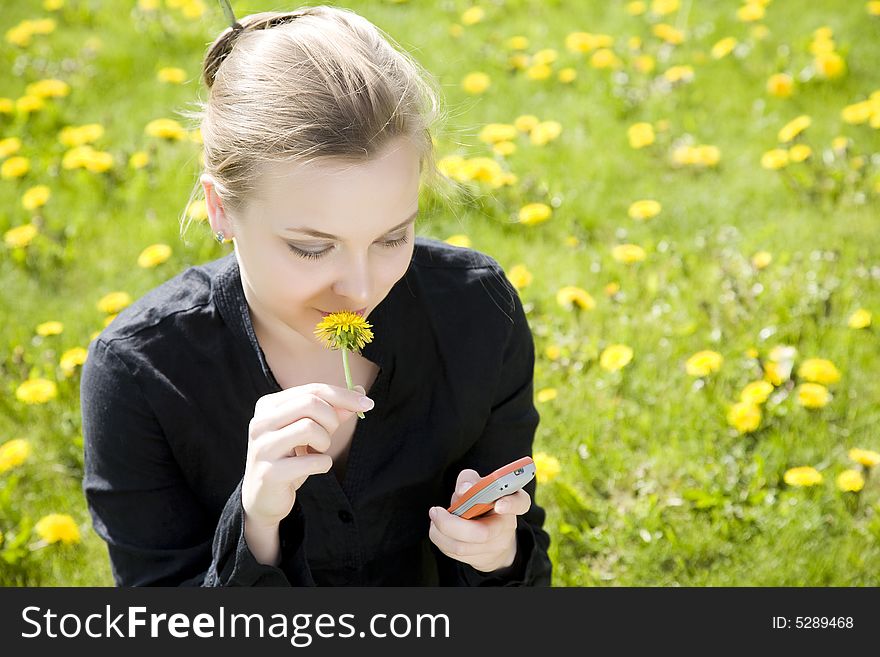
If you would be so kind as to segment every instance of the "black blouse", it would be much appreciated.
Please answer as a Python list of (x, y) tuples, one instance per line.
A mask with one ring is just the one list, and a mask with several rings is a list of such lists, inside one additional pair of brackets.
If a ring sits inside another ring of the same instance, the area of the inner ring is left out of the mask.
[(246, 460), (249, 424), (258, 397), (281, 390), (254, 334), (235, 253), (185, 270), (127, 306), (90, 344), (80, 380), (85, 467), (83, 489), (96, 533), (106, 542), (116, 586), (411, 586), (550, 585), (549, 536), (542, 528), (546, 514), (535, 498), (535, 479), (524, 488), (532, 498), (531, 510), (518, 518), (516, 561), (508, 568), (486, 574), (446, 556), (428, 540), (430, 506), (448, 506), (459, 471), (471, 467), (482, 475), (531, 452), (539, 415), (533, 403), (534, 342), (519, 296), (496, 261), (484, 253), (417, 236), (410, 268), (368, 317), (375, 337), (360, 352), (380, 368), (369, 393), (376, 406), (357, 421), (342, 482), (331, 472), (310, 476), (298, 491), (292, 512), (279, 525), (282, 561), (277, 567), (257, 562), (244, 540), (241, 486)]

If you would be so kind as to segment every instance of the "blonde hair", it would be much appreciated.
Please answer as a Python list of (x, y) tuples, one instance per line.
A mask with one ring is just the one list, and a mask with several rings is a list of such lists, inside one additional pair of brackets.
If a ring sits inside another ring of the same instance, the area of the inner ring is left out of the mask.
[[(203, 81), (210, 93), (207, 101), (196, 102), (198, 112), (181, 112), (200, 126), (204, 150), (204, 173), (210, 174), (227, 213), (237, 215), (257, 191), (263, 165), (273, 163), (305, 164), (321, 157), (353, 163), (367, 161), (394, 139), (407, 138), (417, 149), (423, 181), (429, 189), (443, 194), (452, 182), (437, 169), (431, 132), (433, 125), (446, 117), (438, 81), (386, 33), (350, 9), (316, 5), (289, 12), (261, 12), (240, 18), (237, 26), (226, 28), (208, 48), (203, 64)], [(203, 187), (197, 182), (181, 217), (181, 238), (191, 220), (188, 210)]]

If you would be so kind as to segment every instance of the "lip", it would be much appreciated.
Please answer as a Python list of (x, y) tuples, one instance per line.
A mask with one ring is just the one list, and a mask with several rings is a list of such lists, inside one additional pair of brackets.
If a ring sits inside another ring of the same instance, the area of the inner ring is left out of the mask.
[[(366, 307), (357, 310), (347, 311), (360, 315), (362, 318), (366, 310)], [(331, 312), (319, 311), (324, 318), (328, 315), (332, 313)], [(337, 312), (342, 312), (340, 311), (334, 311)]]

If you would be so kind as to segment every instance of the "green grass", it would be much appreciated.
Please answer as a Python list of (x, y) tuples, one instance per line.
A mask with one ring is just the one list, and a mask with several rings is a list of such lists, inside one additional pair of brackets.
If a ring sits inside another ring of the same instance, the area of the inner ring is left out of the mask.
[[(513, 1), (485, 3), (486, 18), (452, 39), (449, 29), (469, 3), (345, 2), (389, 33), (441, 81), (451, 117), (438, 133), (438, 155), (493, 156), (476, 135), (486, 122), (512, 123), (522, 113), (562, 123), (562, 136), (542, 147), (521, 136), (503, 166), (520, 177), (510, 188), (473, 187), (469, 202), (436, 202), (417, 232), (442, 239), (462, 233), (506, 268), (524, 264), (534, 277), (520, 292), (536, 339), (535, 391), (556, 388), (556, 398), (537, 402), (541, 417), (534, 448), (559, 459), (561, 472), (538, 489), (537, 502), (547, 509), (555, 585), (839, 586), (880, 584), (880, 477), (875, 471), (860, 494), (839, 492), (834, 483), (851, 447), (880, 450), (877, 328), (848, 329), (847, 317), (859, 307), (880, 313), (878, 202), (880, 198), (880, 131), (841, 122), (840, 110), (880, 89), (880, 17), (869, 17), (864, 2), (769, 3), (764, 21), (769, 34), (757, 41), (736, 17), (736, 3), (682, 2), (679, 12), (662, 19), (688, 33), (649, 77), (626, 68), (630, 102), (611, 72), (590, 68), (589, 55), (567, 52), (564, 38), (573, 30), (614, 35), (614, 50), (626, 59), (628, 36), (641, 36), (646, 52), (659, 52), (649, 16), (629, 16), (622, 3)], [(19, 201), (26, 188), (46, 183), (53, 195), (40, 214), (41, 232), (25, 251), (2, 247), (0, 262), (0, 441), (26, 437), (34, 448), (27, 462), (0, 475), (0, 554), (21, 536), (26, 556), (0, 560), (0, 585), (112, 585), (105, 546), (93, 532), (80, 486), (82, 473), (78, 377), (63, 378), (57, 362), (65, 350), (86, 345), (105, 317), (94, 305), (105, 293), (125, 289), (134, 299), (189, 266), (219, 257), (231, 249), (212, 242), (206, 225), (194, 223), (181, 241), (177, 222), (199, 173), (197, 143), (156, 141), (143, 128), (156, 117), (174, 118), (200, 95), (200, 58), (224, 22), (217, 4), (206, 0), (204, 17), (189, 21), (175, 8), (144, 15), (133, 1), (69, 0), (60, 12), (43, 11), (38, 2), (12, 0), (0, 20), (3, 33), (22, 20), (54, 15), (59, 25), (24, 48), (0, 42), (0, 96), (16, 100), (34, 80), (59, 77), (72, 91), (26, 119), (0, 115), (0, 138), (20, 136), (32, 170), (22, 179), (0, 180), (0, 233), (32, 220)], [(807, 357), (829, 358), (843, 374), (827, 407), (810, 410), (795, 403), (796, 377), (779, 388), (765, 405), (760, 429), (743, 436), (726, 422), (726, 407), (763, 371), (744, 351), (755, 347), (763, 359), (779, 343), (798, 348), (796, 367)], [(813, 120), (799, 140), (813, 147), (813, 159), (793, 169), (805, 177), (832, 165), (844, 172), (858, 154), (866, 163), (837, 194), (810, 183), (790, 190), (781, 172), (761, 169), (761, 154), (777, 145), (777, 130), (801, 113)], [(765, 80), (780, 70), (799, 76), (810, 64), (809, 41), (820, 26), (829, 26), (849, 69), (842, 79), (799, 81), (790, 99), (767, 96)], [(106, 174), (61, 170), (61, 127), (101, 122), (107, 132), (94, 146), (113, 153), (117, 164)], [(529, 54), (548, 47), (559, 52), (550, 80), (532, 80), (508, 69), (505, 40), (518, 33), (530, 38)], [(83, 532), (79, 544), (40, 547), (29, 526), (48, 513), (70, 513)], [(669, 165), (670, 144), (686, 135), (722, 150), (719, 166), (705, 170)], [(29, 407), (16, 399), (15, 389), (31, 375), (58, 381), (57, 399)], [(723, 367), (701, 387), (683, 368), (687, 357), (706, 348), (725, 357)], [(694, 66), (694, 81), (665, 93), (648, 93), (650, 82), (675, 63)], [(627, 142), (627, 127), (640, 121), (669, 123), (653, 146), (635, 151)], [(597, 362), (604, 347), (619, 342), (632, 347), (635, 359), (620, 372), (605, 372)], [(597, 307), (580, 313), (557, 304), (556, 292), (572, 284), (593, 295)], [(781, 479), (788, 467), (814, 465), (826, 479), (815, 488), (792, 488)], [(533, 201), (554, 205), (553, 218), (534, 227), (515, 223), (518, 208)], [(172, 246), (173, 257), (153, 270), (136, 267), (137, 255), (158, 241)], [(468, 72), (481, 70), (492, 76), (492, 87), (480, 96), (467, 96), (458, 84)], [(626, 266), (613, 260), (610, 247), (627, 241), (646, 249), (646, 261)], [(638, 223), (626, 215), (630, 203), (647, 197), (661, 201), (661, 214)], [(710, 58), (714, 42), (733, 35), (749, 49), (743, 57)], [(838, 134), (852, 139), (849, 159), (822, 165), (823, 154)], [(155, 76), (162, 66), (180, 66), (189, 74), (185, 85), (162, 85)], [(153, 161), (141, 172), (127, 168), (128, 157), (137, 150), (148, 150)], [(49, 319), (64, 322), (63, 334), (40, 337), (34, 328)], [(772, 264), (757, 272), (749, 260), (760, 249), (774, 254)], [(237, 1), (237, 15), (279, 7), (253, 1)], [(554, 74), (569, 65), (579, 72), (573, 84), (560, 84)], [(622, 287), (616, 299), (602, 292), (613, 281)], [(90, 56), (83, 48), (96, 37), (102, 46)], [(562, 351), (554, 361), (544, 351), (552, 344)]]

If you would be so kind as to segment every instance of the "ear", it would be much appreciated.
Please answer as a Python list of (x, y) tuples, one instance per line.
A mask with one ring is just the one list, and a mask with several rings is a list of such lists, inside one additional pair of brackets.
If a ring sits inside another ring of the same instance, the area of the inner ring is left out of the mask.
[(223, 231), (226, 239), (230, 239), (234, 236), (231, 223), (226, 214), (221, 200), (216, 190), (214, 178), (209, 174), (201, 174), (200, 181), (204, 190), (209, 221), (211, 226), (212, 232)]

